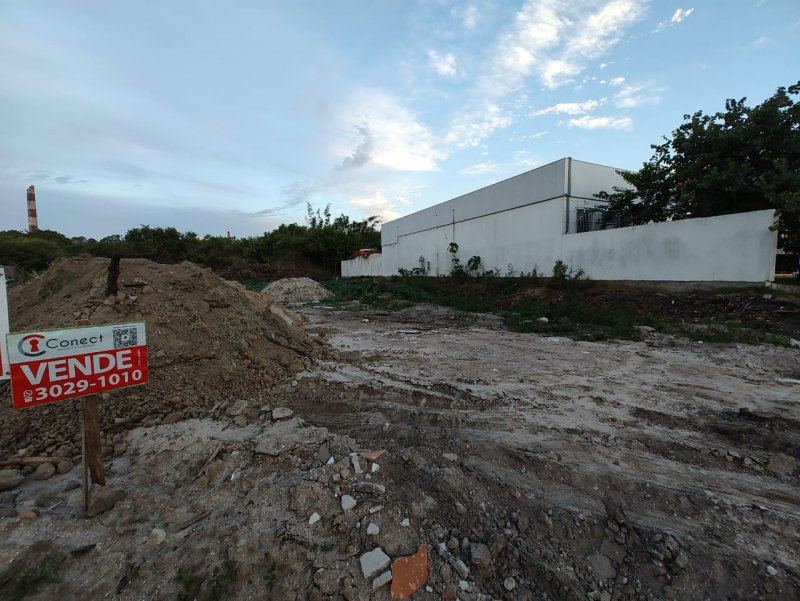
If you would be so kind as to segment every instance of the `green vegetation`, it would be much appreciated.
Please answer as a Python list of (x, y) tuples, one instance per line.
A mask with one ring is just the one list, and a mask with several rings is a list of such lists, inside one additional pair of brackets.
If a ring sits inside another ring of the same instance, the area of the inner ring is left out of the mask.
[(781, 324), (759, 319), (745, 320), (735, 311), (711, 310), (699, 317), (693, 317), (697, 306), (707, 304), (702, 297), (694, 298), (694, 304), (686, 309), (685, 315), (676, 314), (664, 315), (663, 306), (656, 303), (670, 303), (668, 295), (651, 292), (634, 291), (627, 293), (609, 291), (563, 264), (556, 264), (553, 278), (527, 277), (431, 277), (349, 278), (322, 282), (334, 295), (328, 302), (347, 303), (357, 301), (359, 306), (365, 305), (392, 311), (423, 303), (445, 306), (461, 312), (492, 313), (499, 315), (512, 331), (565, 336), (580, 340), (637, 339), (642, 337), (640, 326), (653, 327), (660, 333), (678, 335), (707, 342), (769, 343), (788, 346), (790, 336), (785, 333), (800, 330), (800, 323), (788, 322)]
[(614, 188), (613, 193), (603, 192), (596, 196), (608, 201), (607, 219), (617, 219), (622, 226), (694, 217), (704, 217), (773, 208), (779, 213), (779, 244), (788, 251), (800, 255), (800, 104), (792, 98), (800, 94), (800, 82), (786, 89), (782, 87), (760, 105), (748, 107), (745, 100), (727, 99), (724, 112), (706, 115), (701, 112), (684, 116), (684, 123), (659, 145), (653, 145), (654, 155), (636, 172), (619, 172), (633, 189)]
[(223, 598), (233, 582), (238, 564), (235, 560), (225, 559), (219, 566), (215, 566), (208, 584), (208, 598), (212, 601), (218, 601)]
[(174, 263), (186, 260), (215, 269), (223, 269), (231, 266), (269, 263), (335, 275), (341, 262), (357, 249), (380, 246), (380, 233), (376, 216), (357, 222), (344, 215), (331, 219), (329, 206), (322, 212), (313, 210), (309, 204), (305, 225), (285, 224), (260, 236), (241, 238), (229, 238), (221, 236), (199, 236), (193, 232), (182, 233), (171, 227), (166, 228), (143, 226), (129, 230), (124, 236), (114, 235), (97, 240), (81, 237), (69, 238), (55, 231), (44, 230), (29, 234), (16, 231), (0, 231), (0, 264), (17, 266), (23, 278), (28, 272), (45, 270), (55, 258), (84, 254), (107, 257), (118, 254), (124, 257), (143, 257), (162, 263)]

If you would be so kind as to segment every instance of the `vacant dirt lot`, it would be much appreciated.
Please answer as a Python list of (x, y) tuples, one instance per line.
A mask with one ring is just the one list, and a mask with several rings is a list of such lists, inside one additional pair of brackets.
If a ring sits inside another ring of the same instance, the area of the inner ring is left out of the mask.
[(569, 339), (508, 332), (497, 318), (420, 305), (394, 313), (319, 305), (297, 309), (308, 317), (307, 333), (313, 341), (327, 338), (334, 349), (296, 375), (287, 374), (259, 392), (216, 404), (197, 419), (142, 418), (143, 425), (114, 434), (126, 448), (108, 459), (110, 501), (95, 517), (87, 518), (80, 507), (77, 469), (38, 482), (31, 474), (18, 488), (0, 495), (0, 599), (160, 599), (389, 600), (390, 586), (372, 586), (377, 573), (365, 577), (362, 556), (379, 546), (393, 561), (427, 545), (430, 576), (412, 599), (510, 600), (800, 600), (800, 384), (800, 350), (768, 346), (710, 345), (655, 335), (639, 342), (576, 342)]

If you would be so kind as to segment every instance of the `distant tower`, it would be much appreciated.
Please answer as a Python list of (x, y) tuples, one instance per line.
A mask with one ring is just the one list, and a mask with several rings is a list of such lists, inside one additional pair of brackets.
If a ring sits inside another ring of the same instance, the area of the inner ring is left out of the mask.
[(28, 233), (35, 233), (38, 229), (38, 223), (36, 207), (35, 189), (33, 185), (30, 185), (27, 190), (28, 227)]

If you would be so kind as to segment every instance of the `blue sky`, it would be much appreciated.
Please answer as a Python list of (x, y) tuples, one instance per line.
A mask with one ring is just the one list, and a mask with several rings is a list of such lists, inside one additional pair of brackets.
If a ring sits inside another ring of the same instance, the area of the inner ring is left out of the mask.
[(651, 155), (650, 146), (679, 125), (684, 113), (723, 110), (725, 98), (746, 96), (752, 105), (800, 79), (800, 3), (795, 0), (712, 0), (678, 3), (665, 0), (417, 0), (273, 2), (147, 1), (137, 2), (0, 0), (0, 229), (26, 228), (25, 187), (36, 184), (41, 228), (100, 238), (144, 223), (212, 234), (255, 235), (285, 222), (303, 222), (306, 204), (359, 218), (378, 213), (387, 221), (566, 156), (634, 170)]

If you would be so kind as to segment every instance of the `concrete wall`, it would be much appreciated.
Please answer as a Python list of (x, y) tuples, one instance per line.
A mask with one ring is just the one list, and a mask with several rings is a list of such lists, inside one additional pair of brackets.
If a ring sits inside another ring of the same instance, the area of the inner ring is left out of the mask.
[(341, 262), (341, 273), (342, 277), (350, 277), (369, 276), (376, 277), (382, 275), (382, 253), (374, 253), (365, 257), (360, 256)]
[(769, 230), (774, 220), (774, 210), (754, 212), (652, 224), (618, 229), (567, 235), (562, 238), (561, 257), (569, 266), (583, 268), (593, 280), (697, 281), (764, 282), (774, 279), (775, 252), (778, 234)]

